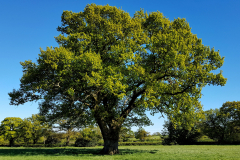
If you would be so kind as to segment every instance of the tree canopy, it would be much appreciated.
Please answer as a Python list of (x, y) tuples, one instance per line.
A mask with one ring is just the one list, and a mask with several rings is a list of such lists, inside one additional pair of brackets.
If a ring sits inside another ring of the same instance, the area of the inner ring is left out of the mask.
[[(12, 98), (10, 104), (15, 105), (23, 104), (29, 101), (40, 101), (39, 109), (41, 114), (46, 116), (50, 120), (55, 120), (61, 118), (69, 118), (78, 122), (78, 125), (97, 123), (101, 130), (104, 141), (104, 146), (103, 153), (117, 153), (119, 133), (122, 125), (148, 125), (152, 124), (144, 112), (150, 109), (152, 114), (159, 113), (182, 115), (178, 112), (184, 112), (184, 114), (189, 114), (193, 113), (197, 110), (201, 110), (201, 105), (196, 105), (201, 94), (201, 88), (208, 84), (225, 86), (226, 81), (221, 72), (217, 74), (210, 72), (219, 68), (223, 65), (224, 58), (219, 55), (219, 51), (216, 51), (202, 44), (202, 40), (192, 33), (189, 25), (185, 19), (178, 18), (171, 21), (158, 11), (156, 12), (146, 13), (142, 10), (136, 12), (133, 17), (123, 10), (108, 5), (104, 6), (91, 4), (85, 7), (84, 11), (76, 13), (69, 11), (64, 11), (62, 15), (62, 25), (56, 29), (62, 33), (55, 38), (60, 47), (49, 47), (45, 50), (41, 49), (36, 63), (29, 61), (21, 62), (23, 69), (23, 75), (21, 79), (20, 89), (12, 91), (9, 95)], [(179, 116), (174, 116), (177, 122), (181, 120)]]
[(1, 123), (1, 132), (0, 134), (4, 136), (5, 139), (9, 140), (10, 147), (14, 145), (14, 141), (21, 136), (21, 127), (23, 120), (21, 118), (17, 117), (6, 117)]
[(210, 137), (210, 138), (218, 140), (218, 142), (223, 143), (228, 142), (240, 142), (240, 101), (234, 101), (232, 102), (225, 102), (220, 109), (218, 109), (212, 110), (212, 109), (205, 112), (206, 118), (203, 122), (203, 129), (204, 133)]

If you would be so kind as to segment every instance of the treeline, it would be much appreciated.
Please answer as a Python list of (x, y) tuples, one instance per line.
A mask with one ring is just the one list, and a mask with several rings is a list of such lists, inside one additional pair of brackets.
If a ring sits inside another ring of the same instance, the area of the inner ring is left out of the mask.
[[(212, 139), (219, 144), (234, 144), (240, 143), (240, 101), (234, 102), (228, 102), (224, 103), (220, 109), (211, 109), (203, 112), (203, 117), (197, 120), (192, 117), (187, 116), (183, 118), (185, 120), (181, 124), (172, 122), (169, 116), (169, 120), (165, 122), (164, 127), (162, 134), (168, 136), (164, 139), (163, 144), (196, 144), (203, 136), (207, 136)], [(184, 114), (181, 115), (184, 116)]]
[[(175, 123), (169, 115), (168, 121), (165, 121), (163, 132), (156, 132), (152, 135), (141, 127), (134, 133), (130, 128), (122, 127), (119, 136), (119, 142), (123, 144), (129, 142), (129, 145), (136, 145), (132, 143), (139, 144), (146, 141), (155, 142), (165, 144), (200, 144), (196, 142), (210, 141), (219, 144), (229, 144), (240, 143), (240, 101), (225, 102), (220, 109), (208, 110), (196, 115), (203, 115), (198, 117), (185, 114), (183, 112), (173, 116), (178, 116), (182, 119), (181, 123)], [(91, 125), (85, 128), (79, 128), (74, 124), (65, 119), (59, 120), (53, 124), (51, 124), (42, 117), (36, 114), (28, 118), (23, 119), (16, 117), (7, 117), (1, 122), (0, 131), (0, 145), (6, 145), (6, 143), (13, 147), (16, 141), (18, 145), (30, 146), (28, 145), (39, 146), (66, 146), (87, 147), (99, 145), (101, 142), (103, 145), (103, 140), (101, 132), (99, 128), (93, 125)]]
[[(97, 127), (92, 125), (85, 128), (79, 128), (73, 123), (63, 119), (58, 121), (53, 124), (51, 124), (42, 117), (36, 114), (28, 118), (23, 119), (16, 117), (8, 117), (4, 119), (1, 123), (0, 130), (0, 145), (19, 146), (70, 146), (68, 145), (79, 147), (86, 147), (95, 146), (102, 142), (103, 143), (102, 135), (100, 129)], [(161, 135), (158, 131), (152, 135), (148, 132), (143, 129), (144, 128), (139, 128), (137, 132), (133, 132), (130, 128), (122, 127), (119, 136), (119, 142), (133, 142), (142, 141), (140, 142), (149, 141), (157, 141), (161, 140)]]
[(71, 141), (77, 142), (77, 145), (80, 145), (79, 140), (85, 141), (83, 143), (90, 141), (99, 141), (102, 137), (99, 128), (94, 126), (90, 126), (87, 128), (79, 129), (73, 124), (66, 120), (60, 120), (53, 124), (51, 124), (43, 119), (45, 118), (35, 114), (28, 118), (23, 119), (16, 117), (8, 117), (4, 119), (1, 123), (0, 130), (0, 144), (5, 146), (7, 141), (10, 146), (14, 146), (16, 141), (16, 145), (22, 145), (27, 146), (31, 145), (36, 146), (68, 146)]

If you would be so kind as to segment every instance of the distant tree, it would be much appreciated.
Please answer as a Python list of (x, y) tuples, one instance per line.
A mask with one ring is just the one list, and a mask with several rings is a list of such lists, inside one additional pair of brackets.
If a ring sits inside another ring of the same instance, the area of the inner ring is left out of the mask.
[(122, 127), (119, 134), (119, 138), (123, 140), (124, 141), (126, 141), (130, 138), (134, 138), (135, 137), (134, 133), (131, 129), (126, 127)]
[(161, 133), (159, 132), (155, 132), (151, 135), (154, 136), (160, 136), (161, 138)]
[(229, 119), (230, 119), (229, 126), (231, 128), (230, 130), (231, 132), (228, 141), (233, 142), (240, 142), (240, 101), (235, 101), (231, 102), (227, 101), (229, 102), (225, 102), (220, 109), (224, 114), (227, 114)]
[(183, 125), (176, 124), (178, 125), (173, 124), (173, 122), (169, 121), (165, 121), (164, 126), (163, 124), (164, 128), (163, 133), (161, 133), (165, 136), (166, 134), (167, 136), (168, 137), (164, 138), (163, 144), (191, 144), (197, 141), (202, 135), (202, 133), (200, 129), (200, 124), (198, 123), (190, 128)]
[(97, 142), (101, 139), (102, 139), (102, 136), (99, 128), (98, 127), (90, 126), (90, 127), (82, 129), (80, 132), (80, 134), (75, 143), (75, 146), (78, 147), (85, 147), (96, 146)]
[(212, 110), (212, 109), (205, 112), (206, 116), (206, 118), (203, 124), (203, 130), (206, 135), (213, 139), (218, 140), (218, 142), (222, 143), (227, 142), (233, 142), (240, 141), (240, 101), (235, 102), (235, 101), (231, 102), (228, 102), (224, 103), (220, 109), (218, 109)]
[(136, 139), (140, 139), (141, 141), (145, 141), (147, 137), (151, 136), (150, 135), (150, 132), (145, 131), (145, 129), (144, 128), (140, 128), (136, 131), (138, 132), (135, 132), (135, 137)]
[(4, 119), (1, 123), (1, 135), (3, 135), (5, 139), (9, 140), (9, 145), (12, 146), (14, 145), (14, 141), (21, 136), (21, 125), (23, 121), (21, 118), (17, 117), (8, 117)]
[(28, 145), (30, 141), (31, 140), (33, 139), (32, 134), (32, 126), (33, 128), (31, 121), (27, 120), (29, 119), (24, 119), (21, 124), (20, 131), (21, 136), (24, 140), (25, 144), (26, 144)]
[(95, 138), (99, 139), (98, 140), (102, 138), (101, 132), (99, 128), (94, 126), (90, 126), (86, 128), (85, 128), (80, 131), (81, 135), (80, 133), (80, 137), (84, 137), (83, 138), (91, 140), (91, 138), (95, 137)]
[(59, 120), (55, 123), (59, 125), (54, 127), (54, 128), (58, 128), (60, 132), (61, 131), (64, 131), (64, 136), (66, 139), (66, 146), (68, 146), (71, 138), (73, 138), (76, 134), (77, 133), (73, 130), (77, 129), (77, 127), (73, 121), (73, 123), (70, 121), (66, 119), (61, 119)]
[[(163, 143), (168, 144), (189, 144), (197, 141), (197, 139), (201, 137), (202, 134), (201, 129), (201, 122), (203, 118), (204, 120), (204, 112), (200, 109), (199, 110), (195, 110), (191, 113), (193, 114), (188, 114), (183, 110), (179, 110), (175, 112), (172, 112), (168, 114), (168, 120), (164, 122), (162, 135), (167, 135), (167, 139), (165, 136)], [(176, 103), (179, 108), (184, 106), (185, 108), (202, 108), (201, 102), (197, 101), (189, 103), (185, 103), (180, 101), (180, 102)]]
[(43, 119), (43, 117), (38, 114), (34, 114), (30, 117), (26, 119), (31, 122), (32, 126), (31, 128), (31, 132), (33, 143), (34, 144), (36, 144), (40, 137), (42, 137), (44, 133), (44, 129), (50, 128), (49, 127), (48, 123), (46, 123)]
[(211, 138), (211, 139), (218, 140), (218, 142), (224, 142), (226, 139), (226, 137), (228, 130), (229, 119), (228, 119), (226, 114), (221, 114), (220, 110), (218, 109), (212, 109), (205, 111), (205, 116), (206, 118), (204, 122), (203, 123), (203, 130), (204, 134)]

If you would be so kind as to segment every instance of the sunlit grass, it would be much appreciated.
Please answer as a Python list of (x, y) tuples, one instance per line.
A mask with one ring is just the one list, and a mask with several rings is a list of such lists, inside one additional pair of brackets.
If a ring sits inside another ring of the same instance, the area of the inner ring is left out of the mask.
[(65, 148), (25, 148), (21, 147), (17, 148), (4, 147), (0, 148), (0, 160), (46, 160), (63, 160), (68, 159), (72, 160), (79, 159), (83, 160), (98, 159), (109, 159), (107, 160), (116, 159), (129, 159), (142, 160), (153, 159), (160, 160), (183, 159), (185, 160), (190, 159), (200, 159), (204, 160), (209, 159), (240, 159), (240, 146), (238, 145), (189, 145), (183, 146), (179, 145), (173, 146), (164, 146), (161, 145), (157, 146), (120, 146), (119, 148), (121, 153), (118, 155), (99, 155), (98, 153), (102, 147), (80, 148), (73, 148), (69, 147)]

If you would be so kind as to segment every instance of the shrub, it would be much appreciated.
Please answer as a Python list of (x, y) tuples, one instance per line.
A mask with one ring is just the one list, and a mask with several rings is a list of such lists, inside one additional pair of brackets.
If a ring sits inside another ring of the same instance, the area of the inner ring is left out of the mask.
[(95, 147), (98, 143), (97, 138), (93, 137), (92, 139), (78, 138), (75, 142), (75, 147)]
[(61, 139), (58, 137), (54, 135), (50, 135), (52, 136), (48, 136), (45, 142), (46, 146), (53, 146), (61, 142)]

